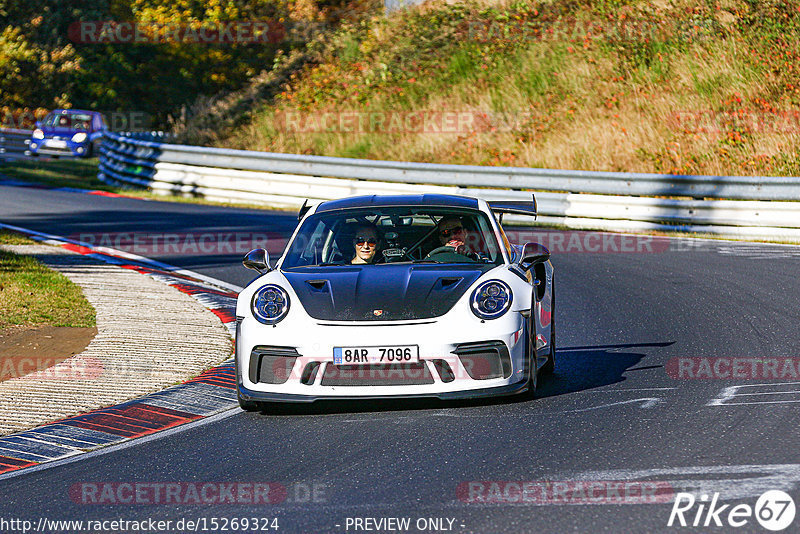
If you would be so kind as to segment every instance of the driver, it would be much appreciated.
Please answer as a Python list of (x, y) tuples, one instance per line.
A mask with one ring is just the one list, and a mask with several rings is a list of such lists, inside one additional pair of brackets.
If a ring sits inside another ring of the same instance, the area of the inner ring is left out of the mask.
[(475, 261), (476, 255), (467, 248), (466, 243), (470, 237), (463, 225), (461, 218), (456, 216), (446, 216), (439, 220), (437, 234), (440, 242), (444, 246), (434, 249), (427, 257), (439, 261), (462, 261), (466, 258)]
[(375, 262), (378, 242), (377, 230), (373, 227), (368, 225), (359, 225), (356, 229), (355, 235), (353, 239), (353, 245), (355, 249), (355, 256), (351, 262), (353, 264), (370, 264)]

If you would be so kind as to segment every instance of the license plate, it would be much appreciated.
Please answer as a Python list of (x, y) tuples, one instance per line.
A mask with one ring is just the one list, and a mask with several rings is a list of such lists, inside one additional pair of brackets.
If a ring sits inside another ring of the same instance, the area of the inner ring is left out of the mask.
[(380, 364), (403, 363), (415, 363), (419, 362), (419, 348), (415, 345), (409, 346), (377, 346), (363, 347), (359, 346), (353, 347), (334, 347), (334, 364), (338, 365), (359, 364)]
[(67, 145), (66, 141), (62, 140), (48, 140), (46, 143), (47, 146), (57, 148), (65, 148), (68, 146)]

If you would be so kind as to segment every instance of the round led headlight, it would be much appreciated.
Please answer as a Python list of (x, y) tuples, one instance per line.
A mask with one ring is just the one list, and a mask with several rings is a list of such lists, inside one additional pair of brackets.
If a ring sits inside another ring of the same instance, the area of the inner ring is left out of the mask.
[(270, 284), (262, 287), (254, 294), (252, 299), (251, 308), (253, 315), (258, 321), (264, 324), (275, 324), (282, 320), (288, 313), (290, 305), (289, 297), (285, 290), (276, 285)]
[(80, 132), (75, 134), (72, 138), (72, 142), (79, 143), (80, 143), (84, 142), (87, 138), (87, 134), (84, 132)]
[(471, 299), (471, 308), (473, 313), (478, 317), (482, 319), (494, 319), (500, 317), (510, 308), (513, 296), (510, 287), (505, 283), (499, 280), (491, 280), (481, 284), (473, 291)]
[(36, 139), (40, 139), (38, 140), (44, 139), (44, 132), (40, 129), (35, 129), (32, 135), (33, 138)]

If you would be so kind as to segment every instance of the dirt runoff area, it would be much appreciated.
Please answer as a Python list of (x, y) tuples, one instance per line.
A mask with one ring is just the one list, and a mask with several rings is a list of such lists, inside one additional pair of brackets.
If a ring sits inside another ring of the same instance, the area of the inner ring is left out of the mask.
[(35, 372), (44, 371), (65, 360), (84, 351), (97, 333), (97, 327), (16, 326), (0, 330), (0, 382), (20, 377)]

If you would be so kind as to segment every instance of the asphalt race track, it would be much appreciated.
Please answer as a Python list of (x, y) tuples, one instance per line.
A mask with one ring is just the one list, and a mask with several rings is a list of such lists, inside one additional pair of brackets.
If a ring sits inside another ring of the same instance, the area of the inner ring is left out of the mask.
[[(667, 527), (675, 493), (692, 492), (699, 502), (684, 515), (694, 522), (702, 494), (729, 506), (720, 516), (721, 528), (702, 512), (699, 526), (679, 530), (706, 532), (766, 532), (753, 516), (735, 530), (727, 522), (732, 504), (754, 505), (766, 490), (784, 490), (798, 501), (800, 478), (800, 386), (796, 358), (800, 352), (800, 249), (782, 246), (671, 239), (641, 249), (622, 246), (622, 238), (568, 234), (550, 243), (557, 282), (558, 355), (555, 374), (541, 382), (537, 399), (470, 402), (375, 402), (327, 404), (270, 415), (236, 412), (208, 423), (76, 462), (0, 480), (0, 519), (172, 521), (172, 532), (195, 530), (175, 527), (177, 521), (202, 521), (196, 530), (263, 532), (278, 518), (279, 532), (660, 532), (680, 529)], [(254, 277), (240, 265), (242, 253), (224, 237), (223, 247), (202, 236), (255, 236), (277, 253), (296, 224), (295, 214), (150, 201), (0, 186), (0, 222), (63, 236), (91, 235), (97, 245), (136, 244), (132, 233), (146, 235), (137, 253), (243, 286)], [(86, 503), (85, 487), (100, 494), (108, 488), (176, 483), (237, 483), (244, 502), (127, 504), (118, 502)], [(280, 503), (254, 504), (248, 488), (267, 483), (280, 484)], [(752, 376), (753, 357), (777, 362), (777, 377)], [(261, 519), (257, 528), (232, 525), (233, 518)], [(389, 518), (410, 518), (409, 528), (385, 521)], [(210, 253), (191, 246), (202, 238)], [(787, 531), (799, 531), (797, 518)]]

